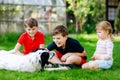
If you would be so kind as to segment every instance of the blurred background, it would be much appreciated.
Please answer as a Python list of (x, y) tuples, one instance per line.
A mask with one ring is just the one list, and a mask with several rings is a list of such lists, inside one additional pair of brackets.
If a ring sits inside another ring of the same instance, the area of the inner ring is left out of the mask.
[(39, 31), (43, 32), (45, 34), (50, 34), (54, 27), (57, 25), (61, 24), (66, 26), (71, 34), (75, 34), (82, 33), (90, 34), (95, 32), (95, 27), (97, 23), (103, 20), (105, 20), (109, 21), (112, 25), (114, 31), (113, 32), (113, 33), (118, 34), (120, 34), (120, 24), (119, 26), (120, 18), (120, 3), (119, 5), (120, 0), (0, 0), (0, 35), (2, 35), (6, 33), (20, 33), (24, 32), (23, 22), (26, 18), (31, 17), (32, 17), (37, 19), (39, 24)]

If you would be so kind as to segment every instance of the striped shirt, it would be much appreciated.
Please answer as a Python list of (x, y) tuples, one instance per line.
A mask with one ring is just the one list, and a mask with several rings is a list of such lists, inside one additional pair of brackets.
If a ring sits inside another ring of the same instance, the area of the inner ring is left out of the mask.
[(114, 46), (112, 41), (109, 39), (105, 39), (107, 40), (98, 40), (96, 50), (94, 54), (101, 54), (99, 55), (103, 56), (104, 60), (109, 60), (114, 58), (112, 57), (113, 51), (113, 46)]

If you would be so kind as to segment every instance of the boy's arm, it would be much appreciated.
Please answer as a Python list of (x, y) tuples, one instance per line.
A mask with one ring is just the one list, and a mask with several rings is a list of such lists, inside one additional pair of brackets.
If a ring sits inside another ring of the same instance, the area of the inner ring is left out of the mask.
[(69, 57), (69, 56), (73, 55), (77, 55), (82, 57), (86, 56), (86, 52), (84, 50), (82, 53), (78, 52), (70, 52), (66, 54), (65, 55)]
[(21, 53), (19, 52), (21, 45), (20, 43), (19, 43), (17, 43), (14, 48), (13, 51), (13, 53)]
[(40, 44), (39, 47), (40, 48), (44, 48), (44, 44)]
[(75, 52), (75, 54), (82, 57), (86, 56), (86, 51), (81, 52), (83, 53), (77, 52)]
[(51, 42), (47, 47), (48, 50), (50, 51), (55, 49), (56, 47), (54, 42)]
[(61, 59), (62, 61), (66, 61), (67, 58), (72, 55), (77, 55), (82, 57), (86, 56), (86, 52), (84, 50), (82, 53), (78, 52), (73, 52), (69, 53), (71, 52), (64, 54), (66, 55), (63, 55)]
[(21, 44), (19, 43), (17, 43), (14, 48), (14, 50), (19, 51), (19, 48), (20, 50)]

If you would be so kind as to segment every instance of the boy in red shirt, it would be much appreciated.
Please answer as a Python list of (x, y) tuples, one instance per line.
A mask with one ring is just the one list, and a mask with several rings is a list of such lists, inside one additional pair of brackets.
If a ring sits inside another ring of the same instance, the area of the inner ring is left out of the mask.
[(14, 53), (21, 53), (19, 51), (22, 45), (24, 46), (22, 53), (23, 54), (28, 54), (32, 51), (39, 48), (44, 48), (44, 35), (40, 32), (38, 30), (38, 23), (36, 19), (32, 18), (28, 18), (28, 19), (24, 21), (24, 28), (26, 32), (22, 33), (18, 40), (17, 44), (16, 45), (13, 50)]

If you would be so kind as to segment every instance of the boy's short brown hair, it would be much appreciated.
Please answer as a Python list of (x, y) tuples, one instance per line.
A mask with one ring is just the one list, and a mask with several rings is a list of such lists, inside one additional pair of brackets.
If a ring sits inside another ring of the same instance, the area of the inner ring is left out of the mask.
[(52, 33), (53, 36), (57, 34), (62, 34), (62, 36), (64, 36), (68, 35), (68, 31), (66, 27), (62, 25), (59, 25), (55, 27)]
[(38, 23), (36, 19), (33, 18), (29, 18), (25, 20), (24, 23), (24, 27), (30, 27), (31, 28), (35, 26), (38, 27)]

